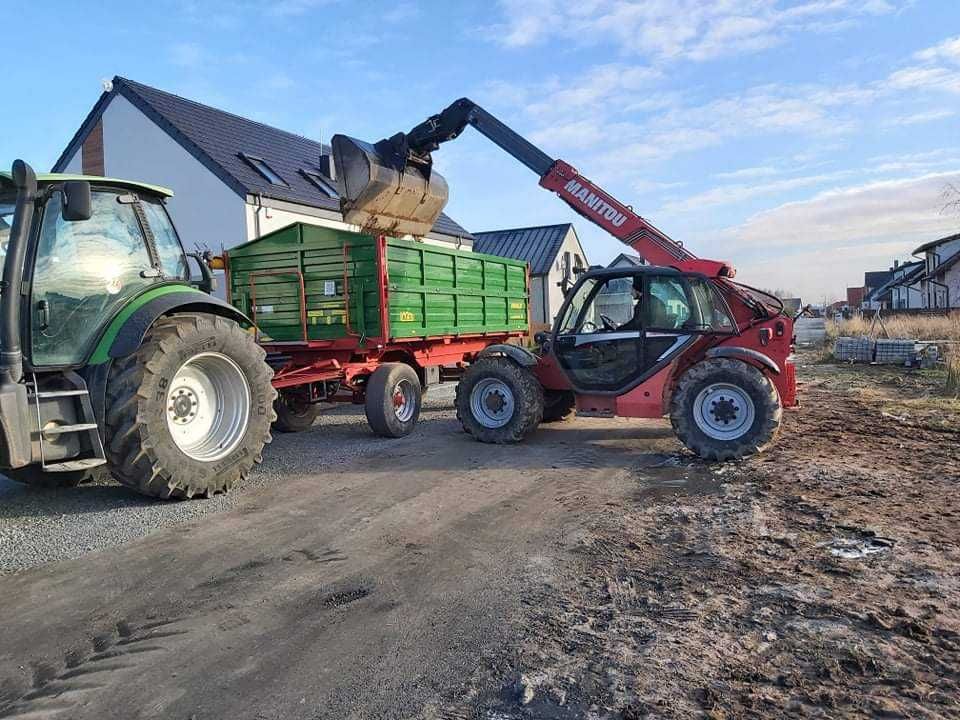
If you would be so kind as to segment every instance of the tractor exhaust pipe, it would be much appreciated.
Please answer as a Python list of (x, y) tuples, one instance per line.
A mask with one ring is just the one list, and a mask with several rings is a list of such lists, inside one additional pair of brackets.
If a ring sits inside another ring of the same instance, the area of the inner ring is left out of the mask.
[(430, 232), (446, 204), (448, 197), (448, 187), (444, 177), (432, 170), (429, 156), (421, 158), (412, 156), (407, 149), (402, 135), (372, 144), (339, 134), (331, 138), (332, 153), (341, 193), (341, 210), (345, 222), (358, 225), (365, 231), (377, 234), (423, 236)]
[(33, 203), (37, 195), (37, 182), (35, 173), (29, 165), (20, 159), (13, 162), (11, 176), (17, 190), (16, 207), (3, 271), (0, 300), (0, 385), (16, 384), (23, 378), (23, 355), (20, 343), (21, 291), (24, 260), (33, 222)]
[(16, 206), (0, 287), (0, 462), (3, 468), (19, 468), (30, 464), (32, 460), (30, 422), (36, 422), (35, 416), (31, 419), (29, 402), (26, 385), (20, 382), (23, 377), (23, 355), (20, 342), (21, 294), (24, 259), (33, 221), (34, 211), (33, 204), (37, 195), (37, 182), (35, 172), (23, 160), (15, 160), (11, 175), (17, 191)]

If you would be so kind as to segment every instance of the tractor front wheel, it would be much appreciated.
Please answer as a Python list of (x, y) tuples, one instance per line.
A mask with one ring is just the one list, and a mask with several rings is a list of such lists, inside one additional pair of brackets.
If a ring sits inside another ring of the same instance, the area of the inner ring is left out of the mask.
[(218, 316), (203, 314), (181, 314), (159, 319), (148, 332), (138, 352), (116, 361), (108, 377), (106, 415), (106, 452), (112, 474), (121, 483), (149, 496), (164, 498), (206, 497), (228, 490), (260, 461), (263, 446), (270, 441), (270, 426), (275, 417), (273, 403), (276, 393), (271, 384), (272, 371), (264, 361), (265, 353), (237, 323)]
[(774, 441), (779, 431), (782, 411), (779, 395), (772, 383), (760, 370), (739, 360), (715, 358), (697, 363), (683, 374), (672, 397), (670, 418), (674, 429), (683, 444), (704, 459), (718, 461), (734, 460), (763, 451)]
[(501, 444), (518, 442), (534, 431), (543, 419), (544, 411), (544, 394), (542, 386), (531, 371), (504, 357), (486, 357), (475, 362), (466, 370), (456, 388), (456, 405), (457, 415), (465, 431), (481, 442)]

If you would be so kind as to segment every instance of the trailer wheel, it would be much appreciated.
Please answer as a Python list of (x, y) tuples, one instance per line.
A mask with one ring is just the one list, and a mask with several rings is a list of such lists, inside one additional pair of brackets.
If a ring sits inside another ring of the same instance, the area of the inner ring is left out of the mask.
[(544, 405), (543, 418), (542, 422), (546, 423), (559, 422), (565, 421), (571, 419), (575, 414), (576, 399), (574, 393), (570, 391), (561, 391), (544, 389)]
[(456, 403), (457, 415), (465, 431), (481, 442), (502, 444), (519, 442), (536, 429), (544, 416), (544, 394), (542, 386), (530, 370), (522, 367), (505, 357), (486, 357), (475, 362), (466, 370), (456, 388)]
[(671, 401), (671, 424), (682, 443), (704, 459), (722, 461), (737, 459), (763, 451), (774, 441), (779, 431), (782, 410), (778, 392), (771, 382), (760, 370), (739, 360), (716, 358), (700, 362), (688, 369), (680, 379)]
[(410, 434), (417, 423), (421, 408), (422, 396), (420, 381), (415, 370), (405, 363), (385, 363), (376, 369), (367, 382), (365, 404), (366, 417), (371, 428), (376, 434), (383, 437), (398, 438)]
[(309, 430), (320, 413), (319, 405), (306, 401), (300, 393), (290, 392), (280, 392), (274, 405), (277, 418), (272, 427), (279, 432), (286, 433), (293, 433)]
[(250, 335), (231, 320), (207, 314), (181, 314), (159, 319), (149, 331), (137, 352), (115, 362), (108, 376), (106, 406), (106, 452), (112, 474), (119, 482), (151, 497), (180, 499), (226, 492), (260, 460), (263, 446), (271, 440), (270, 425), (275, 418), (273, 403), (276, 393), (271, 384), (272, 371), (264, 361), (265, 354)]

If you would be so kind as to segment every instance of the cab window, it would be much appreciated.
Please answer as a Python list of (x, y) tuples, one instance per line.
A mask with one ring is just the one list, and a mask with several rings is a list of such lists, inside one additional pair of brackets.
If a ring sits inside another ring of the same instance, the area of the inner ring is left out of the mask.
[(189, 271), (180, 241), (163, 203), (159, 199), (151, 198), (141, 198), (143, 209), (154, 237), (159, 257), (162, 272), (165, 277), (171, 279), (189, 279)]
[(649, 279), (644, 316), (646, 328), (660, 330), (679, 330), (684, 329), (691, 316), (691, 303), (683, 281), (680, 277), (656, 276)]
[(152, 267), (140, 226), (131, 203), (119, 203), (119, 193), (96, 190), (92, 195), (92, 216), (89, 220), (69, 222), (62, 219), (62, 194), (56, 191), (47, 202), (40, 231), (32, 283), (31, 311), (32, 362), (36, 367), (78, 364), (85, 360), (102, 327), (125, 302), (155, 281), (142, 272)]

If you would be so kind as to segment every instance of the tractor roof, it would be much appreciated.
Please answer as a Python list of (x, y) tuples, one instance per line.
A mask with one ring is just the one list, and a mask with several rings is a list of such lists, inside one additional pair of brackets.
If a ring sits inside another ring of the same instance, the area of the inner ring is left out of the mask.
[[(170, 189), (160, 186), (139, 182), (113, 178), (69, 174), (46, 173), (37, 175), (38, 184), (51, 184), (74, 180), (87, 180), (94, 184), (109, 185), (138, 190), (145, 190), (151, 193), (168, 197), (172, 197), (173, 193)], [(0, 186), (12, 186), (12, 181), (10, 172), (0, 172)]]

